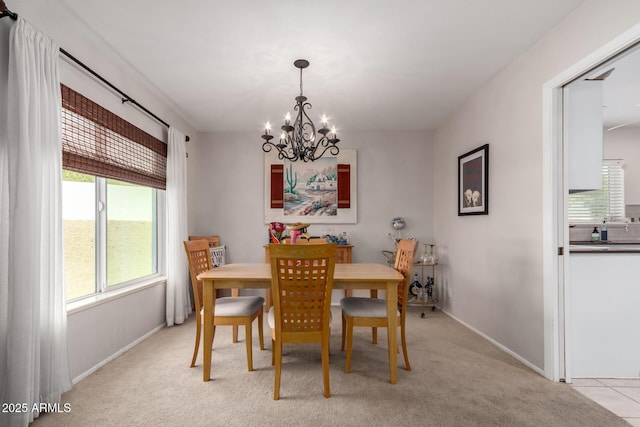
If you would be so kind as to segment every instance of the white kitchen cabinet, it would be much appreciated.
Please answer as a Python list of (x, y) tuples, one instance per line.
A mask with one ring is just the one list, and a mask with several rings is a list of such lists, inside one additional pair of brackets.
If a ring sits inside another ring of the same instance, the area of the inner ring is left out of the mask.
[(640, 288), (637, 281), (640, 276), (640, 253), (572, 253), (569, 260), (570, 273), (570, 290), (568, 312), (568, 358), (572, 378), (640, 378)]
[(563, 95), (564, 103), (564, 136), (568, 146), (568, 162), (569, 192), (600, 189), (602, 185), (603, 135), (603, 80), (587, 80), (581, 79), (565, 86)]

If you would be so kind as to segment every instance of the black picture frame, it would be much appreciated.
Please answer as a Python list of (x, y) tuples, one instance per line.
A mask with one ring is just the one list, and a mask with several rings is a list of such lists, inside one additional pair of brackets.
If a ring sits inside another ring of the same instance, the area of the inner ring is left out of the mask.
[(471, 215), (488, 215), (489, 211), (489, 144), (485, 144), (458, 157), (458, 216)]

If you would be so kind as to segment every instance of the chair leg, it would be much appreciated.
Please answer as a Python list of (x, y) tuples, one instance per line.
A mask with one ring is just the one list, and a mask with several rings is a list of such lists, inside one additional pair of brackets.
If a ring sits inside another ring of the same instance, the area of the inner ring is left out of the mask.
[(273, 367), (275, 364), (275, 342), (273, 338), (272, 337), (272, 342), (271, 340), (272, 346), (271, 345), (272, 351), (272, 361), (271, 363)]
[(238, 327), (237, 325), (233, 325), (232, 327), (233, 329), (232, 340), (233, 343), (237, 343), (238, 341)]
[(407, 371), (411, 371), (411, 367), (409, 361), (406, 342), (405, 329), (404, 324), (402, 324), (401, 327), (401, 339), (404, 358), (405, 362), (405, 366)]
[(258, 326), (259, 336), (260, 350), (265, 350), (264, 346), (263, 327), (263, 312), (264, 311), (260, 310), (258, 316)]
[(345, 349), (346, 329), (346, 319), (344, 313), (341, 314), (342, 324), (342, 328), (341, 347), (341, 351), (344, 351)]
[(195, 340), (194, 351), (191, 364), (190, 367), (194, 367), (195, 365), (196, 360), (199, 348), (200, 339), (201, 335), (201, 321), (199, 317), (195, 320), (197, 321), (196, 330), (196, 336)]
[(247, 360), (248, 366), (248, 371), (253, 371), (252, 356), (252, 323), (250, 319), (245, 325), (246, 343)]
[[(377, 329), (376, 327), (372, 327), (372, 344), (374, 344), (374, 345), (378, 343), (377, 336)], [(373, 298), (377, 298), (378, 296), (378, 290), (374, 289), (370, 290), (370, 297)]]
[(264, 309), (264, 312), (268, 313), (272, 305), (272, 293), (271, 289), (267, 289), (266, 292), (265, 299), (266, 301)]
[(274, 400), (279, 400), (279, 394), (281, 374), (282, 362), (282, 341), (277, 341), (275, 347), (275, 371), (274, 394)]
[(323, 337), (322, 350), (322, 366), (323, 372), (324, 392), (324, 396), (327, 398), (331, 397), (330, 391), (329, 370), (329, 337), (330, 333), (325, 333)]
[(351, 362), (352, 352), (353, 330), (354, 327), (353, 322), (353, 318), (347, 317), (347, 326), (346, 324), (347, 331), (346, 336), (347, 346), (347, 350), (345, 370), (346, 373), (350, 373)]

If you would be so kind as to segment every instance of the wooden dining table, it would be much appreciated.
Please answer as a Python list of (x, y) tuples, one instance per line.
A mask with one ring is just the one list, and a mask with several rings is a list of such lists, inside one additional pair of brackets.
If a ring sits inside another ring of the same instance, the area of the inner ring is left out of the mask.
[[(390, 382), (394, 385), (397, 381), (397, 283), (404, 278), (402, 274), (387, 265), (374, 263), (355, 263), (351, 264), (336, 264), (334, 272), (333, 289), (351, 290), (355, 289), (386, 290), (386, 301), (388, 325), (388, 343)], [(267, 263), (233, 263), (218, 267), (200, 274), (197, 278), (203, 281), (203, 319), (210, 319), (214, 315), (215, 307), (214, 301), (215, 289), (269, 289), (271, 285), (271, 265)], [(204, 340), (202, 349), (203, 353), (203, 381), (210, 381), (211, 369), (213, 334), (212, 322), (205, 321), (203, 330)]]

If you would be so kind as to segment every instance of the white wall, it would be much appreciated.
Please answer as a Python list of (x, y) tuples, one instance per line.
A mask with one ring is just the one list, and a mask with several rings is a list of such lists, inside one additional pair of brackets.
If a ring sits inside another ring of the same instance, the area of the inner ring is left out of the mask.
[[(132, 69), (102, 40), (92, 35), (91, 31), (61, 2), (52, 2), (44, 0), (35, 0), (27, 2), (13, 2), (8, 6), (35, 27), (59, 43), (62, 47), (162, 119), (172, 124), (190, 136), (193, 144), (197, 144), (197, 134), (176, 111), (170, 100), (149, 83), (136, 71)], [(161, 326), (165, 324), (165, 285), (161, 283), (153, 287), (80, 311), (76, 311), (68, 316), (70, 360), (70, 371), (73, 379), (81, 376)], [(61, 54), (60, 73), (62, 82), (145, 131), (166, 142), (167, 128), (129, 104), (122, 104), (120, 96), (92, 78), (88, 74), (69, 62)], [(6, 24), (10, 19), (4, 18), (1, 23)]]
[[(434, 239), (433, 222), (433, 191), (443, 191), (434, 185), (431, 134), (427, 132), (353, 132), (343, 131), (340, 144), (344, 148), (357, 149), (358, 189), (358, 224), (333, 224), (329, 226), (337, 232), (346, 231), (353, 243), (353, 262), (386, 262), (381, 250), (393, 250), (393, 244), (386, 234), (392, 232), (391, 219), (396, 216), (403, 216), (408, 224), (402, 235), (415, 237), (421, 242), (430, 242)], [(195, 201), (190, 201), (189, 209), (197, 212), (194, 234), (218, 234), (227, 248), (227, 262), (264, 262), (263, 245), (267, 244), (268, 228), (264, 221), (264, 158), (259, 131), (254, 133), (211, 133), (202, 135), (197, 157), (189, 150), (189, 168), (195, 162), (199, 171), (199, 189)], [(313, 235), (319, 235), (325, 226), (312, 224), (308, 231)]]
[[(164, 284), (149, 287), (103, 303), (69, 313), (68, 318), (69, 352), (70, 373), (72, 379), (81, 379), (101, 365), (130, 348), (146, 337), (164, 326), (166, 320), (164, 307), (166, 290)], [(189, 350), (184, 353), (188, 359)]]
[(625, 166), (625, 205), (640, 205), (640, 127), (636, 126), (626, 126), (609, 132), (605, 131), (605, 139), (604, 150), (605, 158), (614, 159), (623, 159)]
[(441, 261), (445, 263), (440, 276), (444, 287), (441, 301), (445, 310), (494, 341), (542, 372), (544, 368), (544, 322), (543, 297), (543, 251), (552, 249), (543, 247), (543, 172), (542, 168), (543, 138), (543, 85), (550, 80), (637, 23), (640, 17), (640, 2), (624, 0), (602, 2), (587, 0), (552, 31), (548, 33), (517, 60), (499, 73), (475, 94), (438, 129), (434, 136), (434, 177), (448, 189), (455, 189), (457, 181), (457, 156), (485, 143), (490, 143), (490, 211), (489, 216), (457, 217), (456, 193), (452, 191), (434, 191), (435, 221), (434, 228)]

